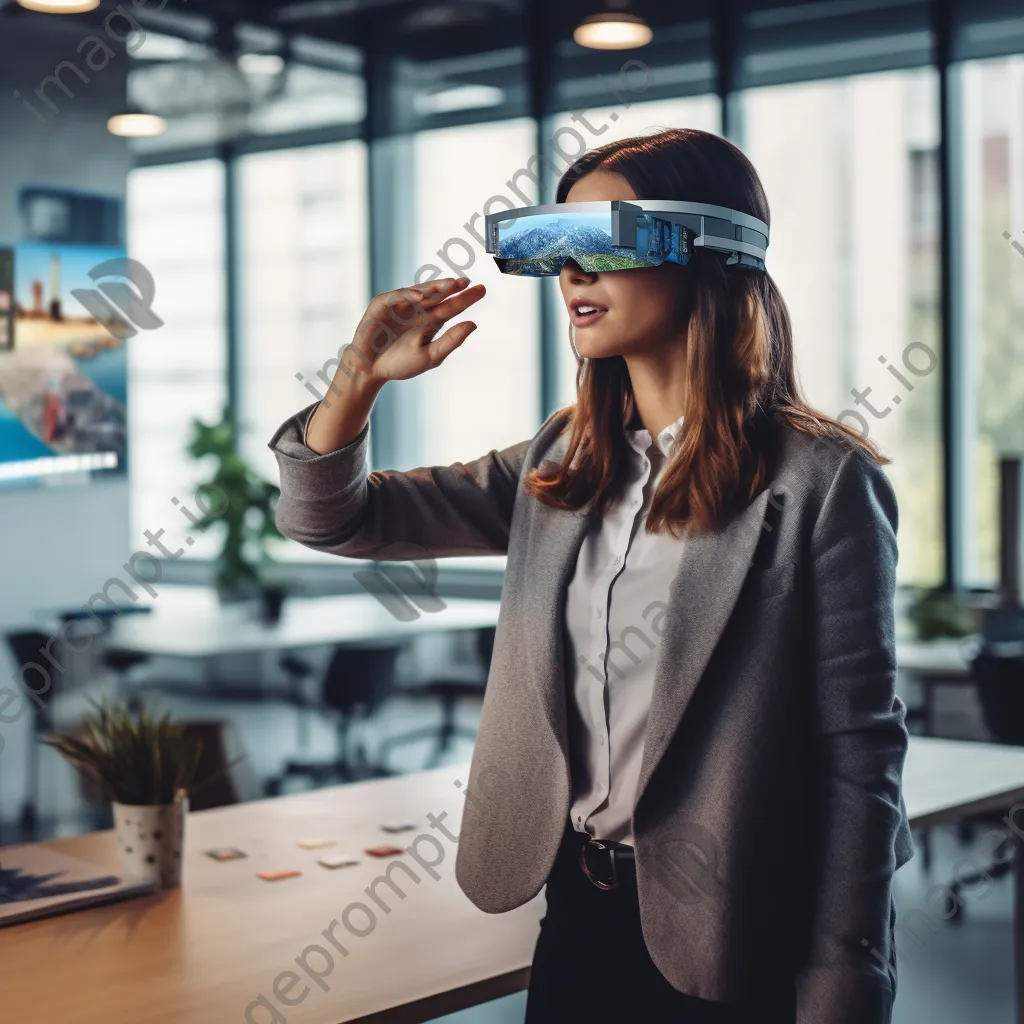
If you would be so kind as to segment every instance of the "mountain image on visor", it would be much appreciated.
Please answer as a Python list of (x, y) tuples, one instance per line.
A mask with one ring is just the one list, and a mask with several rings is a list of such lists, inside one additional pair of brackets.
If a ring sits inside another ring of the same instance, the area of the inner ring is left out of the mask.
[[(685, 229), (648, 216), (639, 217), (637, 247), (616, 246), (612, 244), (610, 212), (568, 212), (563, 213), (526, 215), (498, 221), (494, 259), (501, 273), (524, 276), (556, 276), (567, 259), (572, 259), (587, 273), (657, 266), (667, 259), (685, 265), (690, 255)], [(647, 234), (658, 236), (648, 245)]]

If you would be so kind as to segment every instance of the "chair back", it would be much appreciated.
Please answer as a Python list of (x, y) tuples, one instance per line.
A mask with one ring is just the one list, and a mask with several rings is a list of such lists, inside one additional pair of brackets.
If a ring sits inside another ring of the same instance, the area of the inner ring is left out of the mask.
[(989, 647), (982, 647), (972, 660), (971, 665), (985, 724), (997, 741), (1008, 744), (1024, 745), (1024, 654), (1018, 653), (1009, 654), (1001, 653)]
[[(52, 697), (59, 687), (59, 683), (64, 671), (46, 656), (47, 644), (51, 645), (49, 649), (55, 661), (59, 662), (59, 645), (51, 635), (32, 630), (10, 632), (5, 636), (20, 675), (22, 667), (33, 664), (41, 667), (47, 674), (50, 681), (46, 689), (38, 694), (43, 704), (43, 709), (33, 700), (32, 705), (37, 712), (41, 723), (48, 723), (51, 717), (48, 711)], [(25, 684), (30, 688), (39, 691), (45, 680), (34, 670), (26, 674)]]
[(339, 647), (329, 662), (322, 685), (322, 701), (325, 706), (343, 712), (350, 712), (360, 708), (368, 715), (392, 696), (396, 688), (396, 665), (401, 649), (397, 644), (384, 647), (363, 648)]
[(489, 670), (490, 663), (492, 658), (496, 635), (496, 627), (482, 627), (477, 632), (477, 649), (483, 665), (485, 672)]

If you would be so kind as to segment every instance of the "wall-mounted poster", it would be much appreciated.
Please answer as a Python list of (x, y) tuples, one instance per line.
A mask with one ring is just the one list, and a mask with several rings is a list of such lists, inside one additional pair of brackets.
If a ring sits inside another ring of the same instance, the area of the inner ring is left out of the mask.
[(107, 299), (95, 269), (126, 256), (123, 247), (37, 243), (0, 247), (0, 487), (33, 482), (53, 483), (72, 474), (123, 473), (127, 467), (127, 364), (125, 339), (135, 332), (120, 308)]

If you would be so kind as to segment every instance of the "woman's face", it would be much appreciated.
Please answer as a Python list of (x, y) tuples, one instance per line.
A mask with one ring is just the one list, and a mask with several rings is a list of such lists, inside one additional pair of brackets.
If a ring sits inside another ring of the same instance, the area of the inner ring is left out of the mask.
[[(581, 356), (593, 358), (646, 353), (680, 338), (683, 309), (683, 268), (669, 262), (653, 267), (589, 273), (582, 270), (574, 260), (568, 259), (560, 271), (559, 284), (573, 327), (575, 345)], [(604, 170), (595, 170), (578, 180), (566, 195), (566, 202), (638, 199), (623, 176)], [(596, 312), (578, 312), (579, 306), (596, 308)]]

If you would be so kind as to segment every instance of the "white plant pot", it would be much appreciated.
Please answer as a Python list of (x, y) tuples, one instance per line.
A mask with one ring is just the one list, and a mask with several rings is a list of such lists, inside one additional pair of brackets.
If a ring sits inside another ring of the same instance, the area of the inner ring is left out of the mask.
[(184, 796), (170, 805), (129, 805), (112, 802), (115, 830), (119, 847), (123, 871), (134, 878), (155, 882), (161, 889), (179, 886), (182, 879), (186, 817), (188, 812), (188, 797)]

